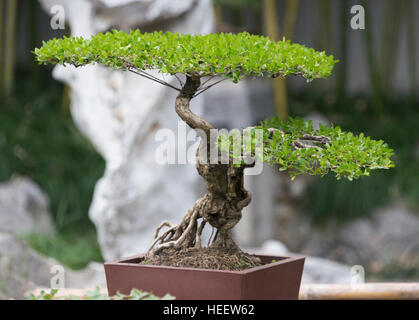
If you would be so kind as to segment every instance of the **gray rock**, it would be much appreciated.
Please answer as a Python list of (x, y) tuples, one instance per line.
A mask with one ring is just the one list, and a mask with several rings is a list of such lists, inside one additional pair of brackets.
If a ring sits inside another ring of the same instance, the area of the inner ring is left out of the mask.
[(412, 269), (419, 266), (419, 217), (414, 213), (409, 211), (402, 205), (395, 205), (376, 210), (370, 218), (360, 218), (341, 227), (331, 224), (321, 230), (317, 229), (313, 229), (308, 237), (306, 237), (306, 242), (301, 251), (305, 253), (329, 258), (349, 264), (355, 264), (362, 265), (367, 269), (373, 271), (379, 271), (388, 266), (397, 265), (402, 268)]
[(64, 267), (54, 259), (41, 255), (21, 241), (14, 235), (10, 233), (0, 232), (0, 299), (24, 299), (27, 292), (39, 287), (46, 288), (50, 288), (52, 279), (57, 273), (56, 269), (57, 267), (63, 271), (63, 277), (64, 283), (62, 283), (65, 288), (92, 288), (96, 286), (105, 287), (106, 283), (103, 266), (101, 263), (91, 263), (84, 269), (80, 271), (74, 271)]
[(16, 233), (31, 232), (33, 231), (47, 233), (53, 232), (54, 228), (49, 210), (49, 203), (48, 198), (44, 192), (31, 179), (24, 177), (13, 177), (10, 181), (0, 184), (0, 231), (4, 231)]
[(307, 256), (305, 262), (302, 283), (307, 284), (319, 283), (338, 284), (350, 284), (352, 279), (351, 272), (351, 267), (346, 265), (329, 259), (325, 259), (317, 257)]
[[(351, 267), (331, 260), (319, 258), (320, 257), (307, 256), (305, 261), (303, 274), (302, 283), (307, 284), (317, 283), (318, 284), (322, 283), (337, 284), (350, 284), (352, 279), (351, 272)], [(295, 253), (290, 252), (284, 244), (279, 241), (273, 240), (268, 240), (260, 248), (248, 248), (244, 251), (259, 254), (283, 256), (293, 256)]]

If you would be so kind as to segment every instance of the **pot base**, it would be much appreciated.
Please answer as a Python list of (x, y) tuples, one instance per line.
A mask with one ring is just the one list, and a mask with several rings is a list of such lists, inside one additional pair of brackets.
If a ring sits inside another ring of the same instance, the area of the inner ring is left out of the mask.
[(258, 255), (264, 265), (240, 271), (233, 271), (174, 267), (164, 266), (144, 265), (139, 263), (143, 255), (118, 260), (114, 262), (105, 263), (105, 270), (109, 295), (115, 295), (118, 291), (128, 295), (133, 288), (153, 293), (158, 296), (163, 296), (168, 293), (180, 300), (266, 300), (289, 299), (298, 299), (299, 291), (305, 257), (285, 257)]

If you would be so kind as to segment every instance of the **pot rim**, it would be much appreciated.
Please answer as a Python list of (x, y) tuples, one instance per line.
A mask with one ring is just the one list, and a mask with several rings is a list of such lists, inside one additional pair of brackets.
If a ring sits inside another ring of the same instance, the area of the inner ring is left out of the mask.
[(283, 264), (295, 261), (301, 260), (305, 260), (305, 256), (301, 255), (283, 256), (276, 256), (260, 254), (253, 254), (256, 256), (261, 258), (265, 258), (274, 260), (278, 259), (278, 261), (269, 263), (259, 266), (243, 270), (227, 270), (209, 269), (186, 267), (163, 266), (161, 265), (151, 265), (128, 262), (127, 261), (144, 257), (144, 254), (138, 254), (133, 256), (123, 258), (113, 261), (104, 263), (105, 266), (119, 266), (136, 267), (157, 269), (176, 270), (194, 271), (199, 272), (222, 273), (244, 275), (274, 267)]

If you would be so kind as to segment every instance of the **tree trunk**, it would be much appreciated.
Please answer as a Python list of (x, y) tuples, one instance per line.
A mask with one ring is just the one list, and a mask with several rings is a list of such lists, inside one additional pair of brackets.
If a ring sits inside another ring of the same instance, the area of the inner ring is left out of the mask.
[[(195, 203), (178, 225), (173, 225), (166, 221), (161, 224), (156, 231), (154, 240), (147, 254), (151, 256), (167, 248), (182, 249), (194, 247), (201, 247), (200, 237), (204, 228), (207, 223), (217, 230), (212, 242), (211, 247), (234, 253), (241, 252), (231, 237), (230, 231), (241, 219), (242, 209), (250, 203), (251, 199), (250, 193), (244, 189), (244, 172), (245, 166), (235, 166), (228, 164), (213, 163), (210, 159), (211, 155), (211, 149), (214, 145), (216, 137), (211, 135), (211, 130), (215, 128), (209, 123), (190, 111), (190, 102), (200, 85), (200, 78), (188, 76), (184, 86), (176, 99), (175, 109), (179, 116), (183, 120), (201, 136), (201, 142), (197, 152), (197, 171), (205, 180), (207, 193)], [(160, 230), (164, 227), (170, 228), (160, 235)], [(201, 219), (200, 226), (197, 220)]]

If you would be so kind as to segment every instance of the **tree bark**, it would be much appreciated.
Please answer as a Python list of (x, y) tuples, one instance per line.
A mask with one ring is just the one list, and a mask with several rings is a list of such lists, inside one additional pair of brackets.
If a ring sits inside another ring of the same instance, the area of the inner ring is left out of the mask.
[[(186, 81), (176, 100), (175, 110), (179, 116), (183, 120), (201, 136), (201, 142), (197, 151), (197, 162), (196, 166), (199, 174), (203, 177), (206, 183), (207, 193), (195, 203), (178, 225), (172, 225), (168, 222), (163, 222), (156, 231), (155, 238), (147, 254), (148, 256), (156, 254), (167, 248), (182, 249), (201, 246), (200, 236), (205, 225), (209, 224), (217, 230), (212, 242), (211, 247), (234, 253), (241, 252), (231, 237), (230, 230), (241, 220), (242, 209), (250, 203), (251, 199), (250, 193), (244, 187), (244, 172), (245, 166), (235, 166), (231, 163), (227, 164), (213, 163), (210, 159), (210, 151), (215, 138), (211, 136), (211, 130), (215, 128), (208, 122), (194, 114), (190, 109), (190, 102), (200, 86), (200, 77), (187, 76)], [(164, 227), (169, 227), (163, 234), (159, 236), (160, 230)], [(197, 222), (201, 218), (201, 225)]]

